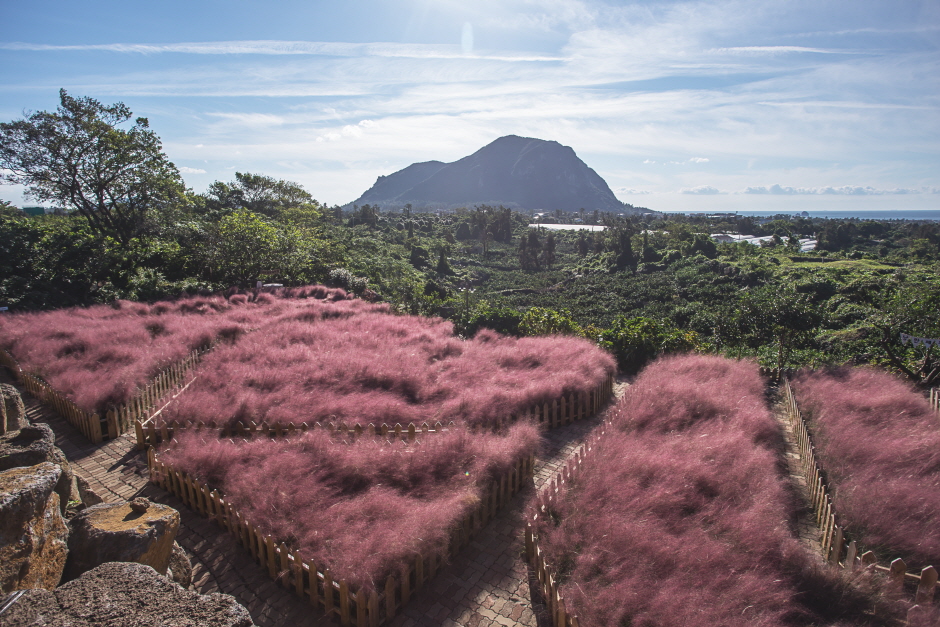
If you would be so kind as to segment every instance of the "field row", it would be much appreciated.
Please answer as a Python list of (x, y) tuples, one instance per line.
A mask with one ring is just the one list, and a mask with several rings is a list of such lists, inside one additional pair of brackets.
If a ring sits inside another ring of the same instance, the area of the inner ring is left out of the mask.
[[(529, 513), (527, 541), (531, 561), (540, 578), (555, 625), (837, 625), (888, 625), (909, 616), (912, 624), (934, 624), (939, 616), (931, 604), (936, 578), (922, 580), (916, 596), (896, 596), (897, 578), (883, 585), (870, 569), (824, 569), (799, 543), (793, 526), (799, 504), (782, 470), (783, 436), (764, 404), (765, 387), (753, 365), (710, 357), (688, 357), (664, 359), (648, 367), (638, 378), (606, 424), (537, 499)], [(819, 396), (820, 402), (835, 402), (850, 395), (885, 427), (871, 443), (892, 451), (895, 446), (933, 445), (938, 432), (937, 416), (920, 396), (901, 384), (890, 402), (881, 405), (872, 390), (886, 390), (888, 381), (878, 378), (839, 396), (831, 389)], [(879, 498), (868, 496), (868, 514), (901, 532), (917, 518), (884, 498), (899, 485), (877, 465), (867, 477)], [(937, 463), (919, 466), (920, 493), (906, 502), (922, 516), (916, 546), (930, 547), (939, 510), (935, 487)], [(921, 431), (910, 417), (915, 407), (929, 410), (918, 415), (933, 431)], [(800, 378), (805, 385), (840, 375), (815, 373)], [(905, 533), (897, 541), (884, 555), (901, 555)], [(850, 376), (868, 378), (870, 371), (859, 371)], [(838, 437), (840, 451), (853, 450)], [(834, 405), (834, 411), (844, 416), (844, 407)], [(938, 563), (928, 552), (922, 558)], [(912, 476), (913, 466), (902, 466)]]
[[(13, 315), (0, 319), (0, 345), (45, 396), (71, 408), (65, 414), (95, 441), (125, 431), (136, 419), (145, 422), (157, 408), (160, 413), (152, 420), (154, 431), (173, 424), (200, 423), (237, 431), (238, 425), (294, 425), (322, 423), (358, 425), (455, 423), (487, 428), (525, 414), (543, 422), (557, 421), (553, 404), (565, 403), (561, 410), (564, 420), (596, 409), (596, 392), (616, 371), (613, 358), (584, 339), (565, 337), (510, 338), (483, 329), (471, 339), (457, 338), (449, 321), (392, 314), (386, 306), (348, 298), (344, 292), (314, 286), (302, 289), (259, 291), (187, 298), (151, 305), (118, 302), (114, 306)], [(198, 362), (181, 371), (177, 366), (195, 351), (211, 347)], [(169, 404), (157, 402), (180, 383), (189, 386)], [(161, 372), (183, 372), (169, 380)]]

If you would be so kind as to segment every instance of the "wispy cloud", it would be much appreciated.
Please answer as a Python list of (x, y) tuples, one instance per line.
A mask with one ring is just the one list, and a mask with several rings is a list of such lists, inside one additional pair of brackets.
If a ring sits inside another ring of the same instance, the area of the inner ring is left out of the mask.
[(205, 169), (193, 168), (185, 166), (178, 166), (179, 171), (184, 174), (206, 174), (207, 172)]
[(797, 53), (838, 54), (858, 54), (857, 52), (838, 49), (815, 48), (811, 47), (782, 45), (775, 46), (745, 46), (725, 47), (712, 49), (711, 52), (720, 53), (745, 54), (774, 55)]
[(259, 40), (198, 42), (163, 44), (146, 44), (124, 43), (68, 45), (35, 44), (22, 42), (0, 42), (0, 49), (20, 51), (53, 52), (105, 52), (150, 55), (170, 53), (198, 55), (297, 55), (339, 57), (365, 57), (431, 59), (461, 59), (474, 58), (494, 61), (521, 62), (560, 62), (564, 57), (548, 55), (536, 55), (521, 53), (508, 53), (488, 54), (484, 52), (467, 52), (459, 45), (407, 44), (378, 42), (374, 43), (363, 43)]

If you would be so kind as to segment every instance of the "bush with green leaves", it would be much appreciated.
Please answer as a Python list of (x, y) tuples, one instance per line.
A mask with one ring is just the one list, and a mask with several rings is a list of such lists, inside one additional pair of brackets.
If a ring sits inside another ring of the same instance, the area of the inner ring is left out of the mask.
[(693, 331), (681, 330), (664, 323), (649, 318), (620, 316), (615, 320), (610, 328), (601, 332), (601, 345), (615, 354), (622, 372), (632, 374), (637, 372), (647, 363), (661, 354), (693, 351), (699, 347), (699, 339)]

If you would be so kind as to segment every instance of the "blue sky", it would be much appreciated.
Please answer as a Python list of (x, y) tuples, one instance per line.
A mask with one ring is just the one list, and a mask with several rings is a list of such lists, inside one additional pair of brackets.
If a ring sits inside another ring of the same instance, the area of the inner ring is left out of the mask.
[[(659, 210), (839, 210), (940, 209), (940, 4), (936, 0), (605, 2), (570, 0), (438, 0), (298, 2), (34, 0), (5, 4), (0, 23), (0, 121), (16, 120), (27, 110), (55, 109), (59, 88), (108, 103), (121, 101), (150, 122), (189, 186), (201, 192), (214, 180), (232, 180), (236, 171), (260, 173), (299, 182), (324, 204), (341, 204), (354, 200), (377, 179), (417, 161), (459, 159), (502, 135), (518, 134), (567, 144), (606, 180), (621, 200)], [(0, 198), (23, 203), (20, 188), (1, 186)]]

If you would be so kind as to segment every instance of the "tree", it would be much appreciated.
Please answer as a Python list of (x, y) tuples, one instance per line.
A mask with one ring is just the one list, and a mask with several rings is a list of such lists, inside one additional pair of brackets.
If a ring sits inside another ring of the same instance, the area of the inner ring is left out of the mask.
[(910, 381), (923, 387), (935, 386), (940, 379), (940, 358), (933, 349), (935, 344), (901, 340), (902, 333), (918, 338), (940, 339), (940, 324), (937, 320), (937, 312), (940, 308), (940, 295), (935, 282), (924, 282), (903, 286), (885, 296), (873, 321), (875, 327), (879, 332), (878, 343), (882, 362), (901, 373)]
[(217, 212), (221, 210), (230, 212), (243, 207), (254, 213), (272, 217), (280, 217), (282, 213), (290, 209), (306, 207), (318, 210), (320, 205), (300, 184), (289, 181), (276, 179), (270, 176), (236, 172), (236, 180), (231, 183), (216, 181), (210, 186), (205, 195), (207, 208)]
[(38, 111), (21, 120), (0, 124), (0, 169), (7, 170), (0, 181), (24, 185), (28, 196), (39, 201), (51, 201), (84, 217), (96, 233), (114, 238), (124, 245), (144, 233), (152, 218), (183, 200), (185, 190), (178, 171), (162, 151), (160, 139), (149, 127), (148, 118), (138, 117), (130, 130), (116, 128), (131, 119), (133, 113), (122, 103), (106, 106), (91, 98), (72, 98), (63, 88), (60, 92), (60, 104), (55, 112)]
[(542, 258), (545, 265), (550, 271), (556, 260), (556, 243), (554, 233), (550, 232), (548, 233), (542, 254)]

